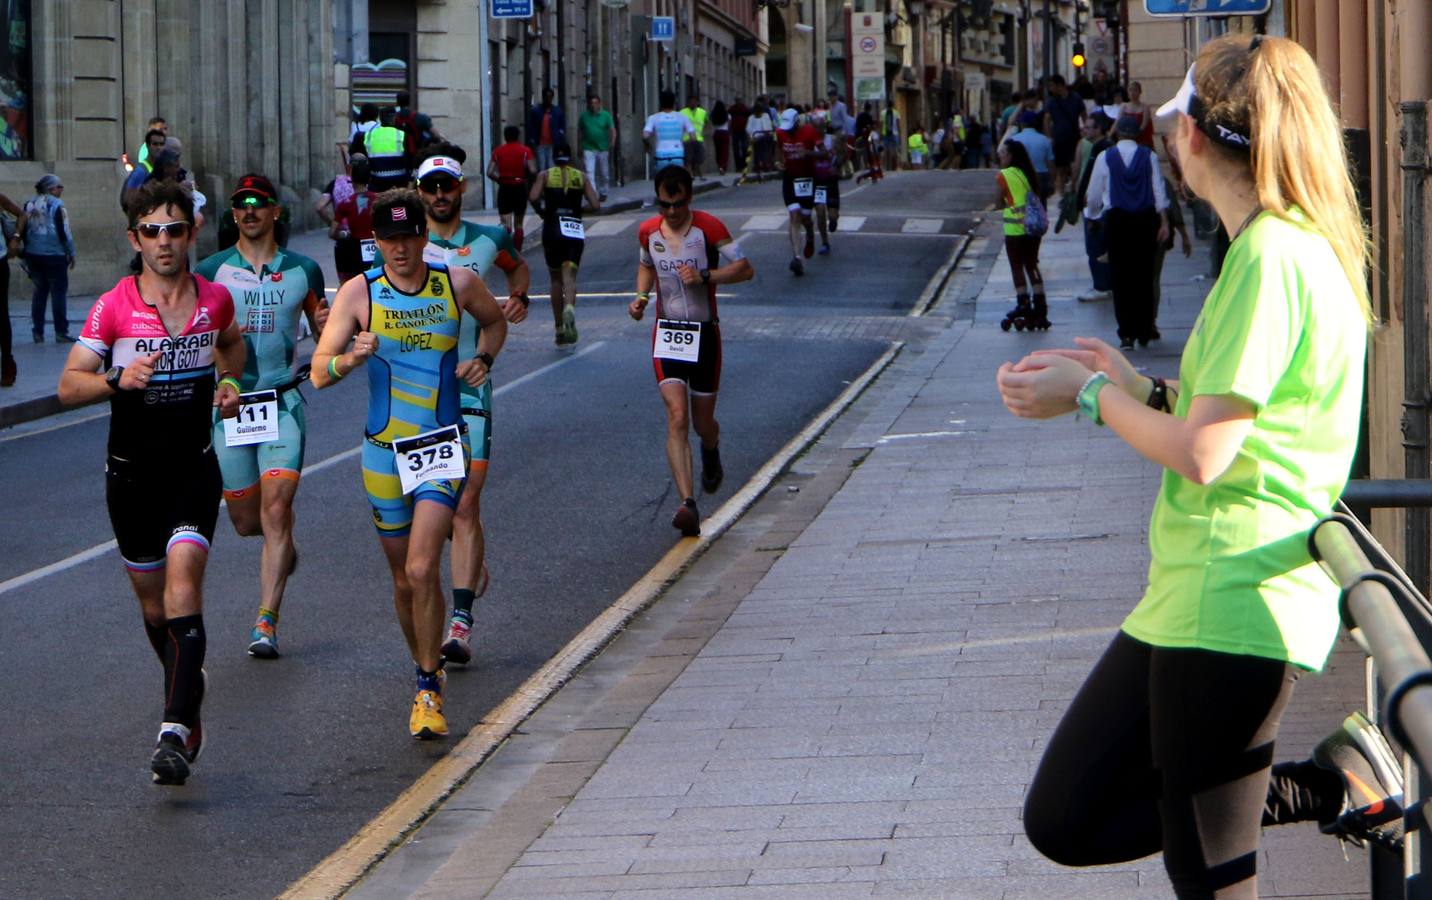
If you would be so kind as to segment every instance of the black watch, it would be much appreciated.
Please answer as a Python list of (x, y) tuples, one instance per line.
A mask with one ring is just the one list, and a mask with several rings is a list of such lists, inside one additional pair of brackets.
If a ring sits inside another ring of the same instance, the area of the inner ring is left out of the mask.
[(120, 391), (120, 382), (125, 368), (121, 366), (113, 366), (105, 372), (104, 376), (106, 384), (114, 391)]
[(528, 296), (525, 292), (520, 291), (516, 292), (512, 292), (509, 297), (517, 299), (526, 307), (530, 306), (530, 300)]
[(486, 368), (490, 371), (494, 362), (494, 358), (490, 353), (484, 352), (479, 352), (475, 357), (476, 360), (483, 362)]
[(704, 268), (698, 271), (703, 284), (709, 284), (711, 275), (710, 270)]

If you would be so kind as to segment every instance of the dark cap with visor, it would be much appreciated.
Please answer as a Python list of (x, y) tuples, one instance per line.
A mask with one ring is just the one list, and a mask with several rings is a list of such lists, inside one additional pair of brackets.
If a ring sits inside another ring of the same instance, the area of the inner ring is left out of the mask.
[(278, 203), (277, 193), (271, 181), (261, 174), (249, 174), (240, 178), (231, 195), (231, 199), (237, 199), (245, 197), (254, 197), (268, 203)]
[(382, 202), (375, 204), (372, 222), (375, 238), (384, 239), (406, 236), (418, 236), (426, 233), (426, 212), (416, 196), (404, 198), (390, 204)]

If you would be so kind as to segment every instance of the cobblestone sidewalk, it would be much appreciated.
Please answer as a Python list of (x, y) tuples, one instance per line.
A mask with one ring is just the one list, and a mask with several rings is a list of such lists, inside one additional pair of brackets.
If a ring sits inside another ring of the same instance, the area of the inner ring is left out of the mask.
[[(1006, 414), (993, 385), (995, 367), (1037, 346), (1063, 344), (1076, 334), (1112, 334), (1110, 304), (1074, 301), (1088, 283), (1081, 247), (1069, 233), (1048, 240), (1044, 254), (1054, 330), (1040, 335), (1002, 333), (996, 323), (1012, 300), (1002, 254), (975, 302), (974, 321), (957, 322), (902, 357), (791, 473), (808, 492), (833, 478), (830, 500), (799, 527), (758, 505), (744, 529), (765, 529), (754, 539), (733, 528), (731, 559), (704, 559), (638, 625), (528, 723), (529, 738), (503, 751), (529, 767), (519, 775), (499, 757), (357, 890), (354, 896), (462, 896), (572, 898), (833, 898), (887, 896), (975, 898), (1165, 897), (1172, 895), (1159, 858), (1081, 872), (1043, 860), (1022, 835), (1019, 809), (1033, 768), (1067, 702), (1142, 590), (1147, 560), (1145, 531), (1159, 473), (1107, 432), (1072, 417), (1034, 425)], [(1266, 832), (1259, 883), (1264, 897), (1365, 897), (1366, 863), (1308, 827)], [(1361, 698), (1361, 656), (1344, 642), (1325, 675), (1303, 679), (1283, 726), (1280, 757), (1302, 755)], [(1168, 259), (1159, 345), (1137, 354), (1139, 363), (1169, 376), (1209, 283), (1197, 278), (1206, 258)], [(956, 304), (958, 277), (937, 314)], [(527, 803), (527, 833), (511, 811)]]

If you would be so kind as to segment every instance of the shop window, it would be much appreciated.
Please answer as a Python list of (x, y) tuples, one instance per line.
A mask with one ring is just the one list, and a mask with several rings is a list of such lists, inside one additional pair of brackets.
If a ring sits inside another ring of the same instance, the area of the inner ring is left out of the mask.
[(3, 30), (0, 34), (0, 160), (27, 160), (33, 158), (32, 126), (33, 121), (32, 38), (31, 0), (11, 0), (4, 5), (0, 20)]

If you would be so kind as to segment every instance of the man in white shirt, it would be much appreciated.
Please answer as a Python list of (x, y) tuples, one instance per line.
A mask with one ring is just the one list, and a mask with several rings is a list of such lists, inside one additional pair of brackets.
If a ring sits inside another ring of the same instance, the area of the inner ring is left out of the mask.
[(1122, 349), (1147, 345), (1153, 334), (1153, 267), (1157, 246), (1168, 239), (1167, 198), (1157, 156), (1149, 149), (1134, 142), (1141, 125), (1137, 116), (1120, 116), (1115, 126), (1118, 143), (1098, 156), (1092, 168), (1084, 213), (1087, 219), (1103, 221), (1111, 271), (1114, 307)]
[(695, 129), (690, 118), (675, 110), (675, 93), (666, 89), (660, 93), (660, 111), (649, 116), (643, 128), (643, 137), (649, 144), (654, 155), (654, 164), (651, 172), (652, 178), (668, 165), (685, 166), (685, 143), (689, 136), (695, 134)]

